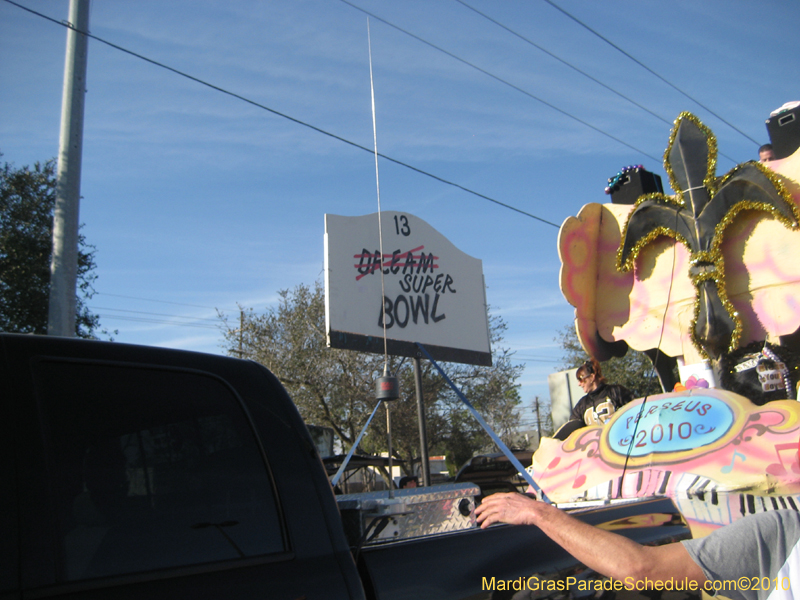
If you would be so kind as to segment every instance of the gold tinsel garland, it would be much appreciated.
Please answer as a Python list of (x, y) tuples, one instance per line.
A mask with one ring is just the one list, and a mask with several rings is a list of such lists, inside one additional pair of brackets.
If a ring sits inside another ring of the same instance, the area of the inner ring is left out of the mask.
[[(710, 358), (700, 342), (696, 337), (696, 326), (700, 311), (699, 293), (701, 284), (706, 281), (714, 281), (721, 302), (734, 324), (734, 328), (731, 334), (731, 339), (727, 351), (732, 352), (737, 348), (741, 337), (743, 326), (738, 313), (727, 295), (724, 268), (724, 259), (720, 252), (717, 258), (713, 263), (715, 270), (690, 276), (698, 294), (694, 304), (694, 311), (690, 326), (692, 343), (704, 358)], [(690, 262), (710, 262), (703, 259), (694, 261), (694, 255)], [(705, 255), (710, 253), (696, 253)]]
[[(631, 250), (627, 259), (623, 261), (623, 248), (630, 220), (630, 215), (623, 226), (620, 243), (616, 255), (616, 268), (621, 272), (629, 272), (633, 267), (635, 261), (643, 247), (663, 235), (670, 237), (682, 243), (691, 250), (688, 241), (679, 233), (665, 226), (658, 227), (636, 243)], [(643, 203), (654, 200), (660, 200), (664, 202), (673, 204), (680, 208), (686, 207), (681, 200), (673, 196), (668, 196), (662, 193), (656, 192), (640, 196), (634, 204), (634, 207), (630, 214), (634, 213), (637, 208)]]
[(665, 151), (663, 160), (665, 170), (669, 178), (671, 188), (677, 192), (676, 194), (682, 206), (685, 206), (683, 192), (680, 188), (669, 160), (669, 155), (675, 141), (680, 125), (681, 121), (686, 120), (690, 121), (696, 125), (706, 136), (708, 152), (707, 168), (704, 180), (704, 186), (708, 192), (710, 199), (717, 190), (716, 183), (717, 141), (714, 133), (692, 113), (685, 111), (680, 113), (674, 122), (670, 135), (667, 148)]

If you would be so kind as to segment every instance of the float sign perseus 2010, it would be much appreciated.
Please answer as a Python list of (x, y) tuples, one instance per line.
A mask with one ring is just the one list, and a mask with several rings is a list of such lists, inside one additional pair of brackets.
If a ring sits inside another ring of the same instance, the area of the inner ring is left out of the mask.
[[(384, 353), (384, 309), (388, 354), (414, 357), (418, 352), (415, 342), (420, 342), (436, 360), (491, 366), (491, 355), (487, 308), (481, 260), (469, 256), (459, 250), (446, 238), (423, 220), (407, 213), (383, 212), (382, 217), (383, 254), (381, 258), (377, 212), (356, 218), (325, 214), (325, 261), (326, 325), (329, 347)], [(382, 294), (381, 269), (385, 294)]]

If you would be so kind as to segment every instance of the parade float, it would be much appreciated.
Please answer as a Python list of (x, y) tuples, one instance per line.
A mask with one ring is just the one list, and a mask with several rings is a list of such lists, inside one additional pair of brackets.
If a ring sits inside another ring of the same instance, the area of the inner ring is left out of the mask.
[[(666, 393), (637, 399), (618, 410), (605, 425), (580, 428), (564, 441), (544, 438), (528, 470), (550, 500), (561, 505), (617, 501), (654, 496), (671, 497), (697, 537), (754, 512), (783, 508), (800, 509), (800, 404), (797, 400), (800, 362), (800, 150), (770, 163), (747, 162), (718, 177), (716, 173), (716, 137), (693, 114), (683, 112), (674, 123), (663, 162), (674, 195), (656, 191), (638, 196), (633, 203), (588, 204), (564, 222), (559, 235), (561, 292), (575, 309), (575, 327), (584, 350), (600, 361), (623, 355), (630, 348), (648, 353)], [(621, 172), (609, 183), (616, 186), (633, 172)]]

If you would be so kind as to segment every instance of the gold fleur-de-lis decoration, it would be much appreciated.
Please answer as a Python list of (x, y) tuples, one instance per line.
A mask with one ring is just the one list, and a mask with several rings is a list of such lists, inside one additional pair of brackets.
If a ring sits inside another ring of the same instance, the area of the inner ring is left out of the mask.
[(757, 162), (739, 164), (718, 181), (715, 176), (717, 145), (714, 134), (692, 114), (684, 111), (675, 121), (664, 157), (664, 165), (675, 195), (669, 196), (659, 193), (644, 195), (638, 199), (624, 226), (617, 255), (617, 269), (629, 272), (641, 250), (659, 236), (668, 236), (685, 245), (691, 253), (689, 275), (697, 292), (691, 329), (692, 342), (705, 357), (714, 359), (737, 348), (742, 331), (741, 319), (728, 297), (726, 290), (724, 264), (721, 246), (725, 229), (742, 210), (756, 210), (768, 212), (789, 228), (796, 229), (800, 224), (800, 214), (783, 182), (774, 172)]

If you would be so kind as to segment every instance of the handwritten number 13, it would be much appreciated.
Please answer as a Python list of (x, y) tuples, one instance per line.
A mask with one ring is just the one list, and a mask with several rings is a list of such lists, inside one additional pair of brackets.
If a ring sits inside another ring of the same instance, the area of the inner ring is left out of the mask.
[(401, 234), (404, 236), (410, 236), (410, 229), (408, 219), (405, 215), (400, 215), (399, 217), (395, 214), (394, 219), (397, 234)]

